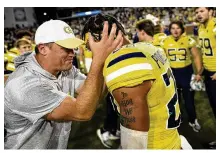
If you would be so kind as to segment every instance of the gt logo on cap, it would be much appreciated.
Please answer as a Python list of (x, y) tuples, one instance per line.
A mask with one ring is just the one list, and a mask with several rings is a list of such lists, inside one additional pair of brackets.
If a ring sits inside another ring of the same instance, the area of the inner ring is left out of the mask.
[(73, 35), (73, 33), (72, 29), (68, 26), (66, 27), (64, 27), (64, 31), (69, 34), (72, 33)]

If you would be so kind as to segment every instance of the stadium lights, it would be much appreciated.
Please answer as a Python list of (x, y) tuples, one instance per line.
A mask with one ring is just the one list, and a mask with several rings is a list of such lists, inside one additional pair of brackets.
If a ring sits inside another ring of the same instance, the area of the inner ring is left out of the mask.
[(102, 10), (95, 10), (93, 11), (81, 12), (73, 14), (72, 15), (72, 16), (60, 18), (57, 19), (61, 20), (70, 19), (75, 18), (82, 17), (86, 16), (95, 15), (102, 12), (100, 11)]
[(45, 12), (42, 14), (46, 16), (48, 14)]
[(93, 13), (90, 11), (86, 12), (85, 11), (85, 15), (91, 15)]
[(95, 15), (102, 12), (99, 10), (93, 10), (95, 11), (90, 11), (77, 13), (72, 15), (72, 17), (80, 17), (92, 15)]

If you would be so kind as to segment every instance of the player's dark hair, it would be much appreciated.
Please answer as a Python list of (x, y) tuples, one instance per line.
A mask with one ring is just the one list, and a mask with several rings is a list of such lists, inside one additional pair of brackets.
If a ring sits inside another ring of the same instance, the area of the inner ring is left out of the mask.
[(154, 25), (152, 21), (150, 20), (142, 20), (144, 21), (140, 21), (136, 24), (136, 28), (139, 30), (144, 30), (146, 34), (147, 32), (147, 35), (149, 35), (153, 37), (154, 33)]
[(101, 40), (101, 36), (103, 29), (104, 25), (104, 21), (108, 21), (109, 26), (108, 27), (108, 34), (110, 34), (111, 28), (113, 24), (114, 23), (115, 23), (117, 27), (116, 34), (117, 35), (119, 30), (121, 30), (122, 34), (126, 35), (126, 33), (123, 26), (122, 25), (117, 19), (112, 16), (108, 15), (101, 14), (97, 14), (97, 15), (90, 17), (84, 26), (81, 36), (84, 41), (86, 33), (90, 32), (92, 36), (93, 36), (96, 41), (100, 41)]
[(181, 33), (182, 35), (185, 31), (185, 29), (183, 23), (184, 22), (178, 21), (172, 21), (169, 26), (169, 30), (170, 34), (171, 32), (172, 25), (176, 24), (177, 25), (180, 27), (182, 33)]

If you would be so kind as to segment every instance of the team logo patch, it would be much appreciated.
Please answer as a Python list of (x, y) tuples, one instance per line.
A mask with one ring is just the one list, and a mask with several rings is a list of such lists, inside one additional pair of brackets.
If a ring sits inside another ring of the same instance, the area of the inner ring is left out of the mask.
[(73, 35), (73, 31), (72, 30), (69, 26), (65, 27), (64, 26), (64, 31), (69, 34), (71, 34), (72, 33)]

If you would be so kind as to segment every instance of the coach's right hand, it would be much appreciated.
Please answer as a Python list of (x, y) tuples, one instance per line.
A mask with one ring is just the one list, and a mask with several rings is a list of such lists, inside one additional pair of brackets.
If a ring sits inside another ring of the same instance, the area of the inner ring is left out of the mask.
[[(100, 41), (99, 42), (95, 42), (94, 39), (90, 33), (89, 36), (89, 44), (90, 48), (93, 53), (93, 60), (96, 60), (100, 62), (100, 64), (103, 64), (110, 53), (116, 49), (117, 48), (122, 46), (123, 42), (122, 32), (120, 30), (118, 33), (117, 38), (116, 35), (116, 28), (117, 30), (116, 24), (113, 24), (110, 34), (109, 36), (108, 33), (108, 23), (109, 22), (105, 21), (102, 33), (102, 37)], [(115, 36), (116, 38), (115, 40)]]

